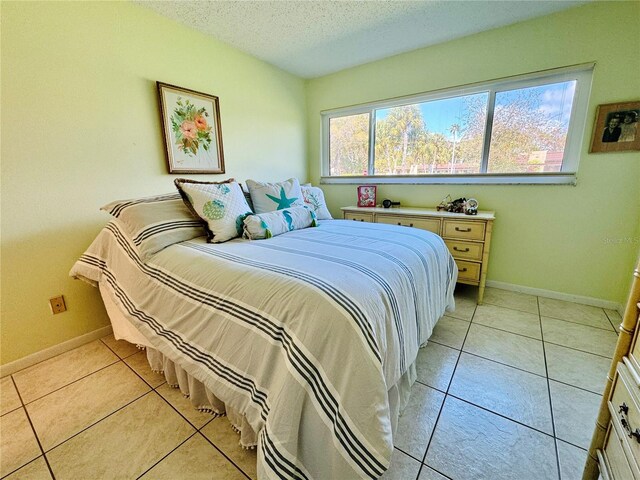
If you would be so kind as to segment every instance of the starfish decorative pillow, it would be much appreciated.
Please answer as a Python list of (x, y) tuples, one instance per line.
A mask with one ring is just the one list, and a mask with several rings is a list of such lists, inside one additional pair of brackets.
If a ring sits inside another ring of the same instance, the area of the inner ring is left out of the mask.
[(255, 213), (264, 213), (288, 208), (304, 206), (304, 199), (298, 179), (292, 178), (285, 181), (274, 183), (268, 183), (251, 180), (246, 180), (246, 185), (249, 190)]

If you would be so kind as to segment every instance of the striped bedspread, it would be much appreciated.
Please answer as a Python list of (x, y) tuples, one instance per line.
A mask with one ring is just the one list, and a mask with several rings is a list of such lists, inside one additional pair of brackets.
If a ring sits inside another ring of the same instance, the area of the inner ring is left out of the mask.
[(318, 227), (294, 231), (268, 240), (251, 241), (238, 239), (222, 244), (206, 244), (203, 237), (173, 245), (143, 262), (116, 219), (107, 225), (73, 268), (70, 275), (105, 285), (128, 319), (158, 350), (180, 365), (226, 403), (243, 414), (258, 435), (258, 474), (260, 478), (377, 478), (388, 468), (393, 448), (388, 393), (415, 360), (419, 346), (427, 341), (435, 324), (448, 306), (452, 306), (457, 268), (440, 236), (414, 228), (339, 220), (321, 221)]

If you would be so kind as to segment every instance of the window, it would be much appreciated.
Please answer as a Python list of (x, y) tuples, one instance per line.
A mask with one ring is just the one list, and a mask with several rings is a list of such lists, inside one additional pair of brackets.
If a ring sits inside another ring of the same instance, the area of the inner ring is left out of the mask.
[(363, 181), (382, 183), (574, 183), (584, 126), (593, 65), (549, 71), (465, 87), (323, 112), (323, 183), (351, 183)]

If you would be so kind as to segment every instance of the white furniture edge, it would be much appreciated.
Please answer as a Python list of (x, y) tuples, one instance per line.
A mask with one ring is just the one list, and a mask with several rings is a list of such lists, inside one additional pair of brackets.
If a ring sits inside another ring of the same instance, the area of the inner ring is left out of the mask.
[(492, 280), (486, 280), (486, 286), (495, 288), (538, 296), (577, 303), (614, 310), (622, 315), (624, 311), (624, 306), (620, 303), (597, 298), (572, 294), (537, 288), (508, 283)]
[(93, 331), (52, 346), (45, 349), (26, 356), (19, 359), (0, 366), (0, 378), (7, 376), (51, 358), (108, 335), (113, 331), (111, 326), (109, 325)]

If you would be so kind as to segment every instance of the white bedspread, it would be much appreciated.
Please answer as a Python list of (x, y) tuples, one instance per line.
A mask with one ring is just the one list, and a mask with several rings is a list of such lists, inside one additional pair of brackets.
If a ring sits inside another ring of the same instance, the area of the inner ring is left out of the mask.
[(393, 446), (387, 392), (415, 360), (420, 345), (425, 343), (446, 307), (453, 307), (453, 291), (458, 270), (442, 239), (433, 233), (413, 228), (338, 220), (324, 221), (316, 228), (301, 229), (267, 240), (249, 241), (240, 239), (222, 244), (206, 244), (203, 238), (172, 245), (143, 263), (116, 220), (108, 224), (73, 268), (70, 275), (105, 285), (127, 318), (159, 351), (181, 366), (225, 402), (243, 414), (258, 436), (258, 474), (260, 478), (377, 478), (389, 467)]

